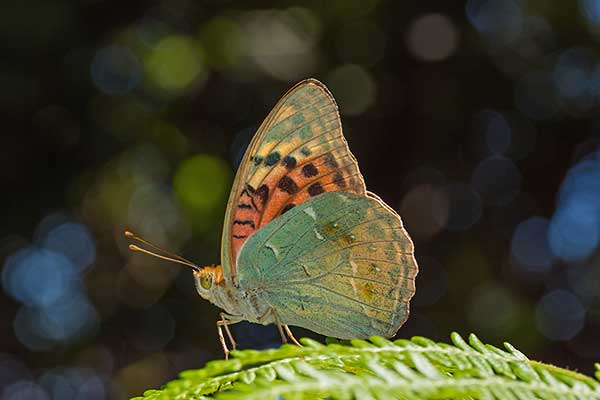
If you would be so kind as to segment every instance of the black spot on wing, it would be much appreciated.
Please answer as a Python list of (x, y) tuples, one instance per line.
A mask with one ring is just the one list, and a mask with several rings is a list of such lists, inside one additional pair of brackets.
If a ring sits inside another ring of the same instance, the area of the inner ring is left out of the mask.
[(333, 168), (337, 168), (338, 166), (338, 164), (334, 156), (330, 153), (329, 153), (325, 155), (325, 159), (324, 163), (325, 165)]
[(308, 156), (312, 153), (309, 148), (305, 147), (302, 147), (300, 151), (304, 156)]
[(243, 203), (240, 203), (236, 206), (240, 209), (251, 209), (253, 208), (252, 205)]
[(322, 186), (319, 182), (315, 182), (315, 183), (310, 186), (309, 185), (308, 191), (309, 195), (313, 197), (324, 192), (324, 190)]
[(269, 188), (266, 184), (262, 184), (255, 192), (258, 197), (263, 205), (265, 204), (269, 196)]
[(279, 181), (277, 187), (281, 190), (287, 193), (292, 194), (296, 193), (298, 191), (298, 187), (295, 181), (291, 178), (287, 176), (283, 176)]
[(289, 156), (284, 157), (283, 162), (284, 166), (289, 170), (294, 169), (297, 164), (297, 160), (293, 156)]
[(343, 174), (340, 172), (338, 171), (334, 174), (333, 179), (333, 183), (339, 187), (345, 187), (346, 185), (346, 183)]
[(311, 163), (304, 165), (302, 169), (302, 174), (306, 177), (312, 177), (317, 175), (318, 173), (318, 169)]
[(259, 155), (256, 155), (251, 158), (251, 162), (252, 160), (255, 166), (256, 166), (260, 165), (263, 160), (263, 157)]
[(295, 204), (291, 203), (290, 204), (286, 204), (283, 208), (281, 212), (281, 216), (282, 215), (296, 206)]
[(279, 162), (280, 158), (281, 157), (279, 152), (275, 151), (270, 153), (266, 156), (266, 157), (264, 162), (266, 166), (271, 166)]

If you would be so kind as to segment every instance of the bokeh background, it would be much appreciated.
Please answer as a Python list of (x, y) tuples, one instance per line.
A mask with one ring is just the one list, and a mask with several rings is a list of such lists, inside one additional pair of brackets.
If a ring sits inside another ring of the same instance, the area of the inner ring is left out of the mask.
[[(446, 341), (450, 331), (475, 332), (487, 343), (509, 341), (532, 357), (590, 373), (594, 361), (600, 360), (600, 117), (600, 1), (484, 0), (432, 2), (375, 0), (285, 1), (278, 2), (205, 0), (109, 1), (28, 0), (3, 3), (0, 19), (1, 200), (0, 245), (2, 292), (0, 296), (0, 395), (2, 399), (123, 399), (161, 385), (183, 369), (200, 368), (207, 360), (222, 357), (214, 325), (220, 311), (197, 296), (189, 269), (129, 251), (122, 230), (127, 228), (202, 265), (218, 262), (222, 218), (234, 171), (252, 134), (279, 97), (297, 81), (311, 76), (322, 80), (338, 99), (345, 133), (370, 188), (400, 212), (414, 240), (420, 268), (411, 318), (397, 336), (423, 335)], [(261, 348), (279, 345), (277, 329), (241, 323), (232, 328), (242, 347)]]

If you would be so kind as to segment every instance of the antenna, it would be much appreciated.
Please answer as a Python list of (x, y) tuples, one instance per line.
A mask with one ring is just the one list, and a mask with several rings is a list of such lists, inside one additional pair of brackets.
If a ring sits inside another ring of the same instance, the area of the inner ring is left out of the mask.
[(127, 237), (149, 246), (151, 248), (168, 255), (168, 257), (145, 249), (131, 243), (128, 247), (131, 251), (135, 251), (140, 252), (162, 259), (180, 264), (185, 265), (190, 267), (196, 271), (200, 271), (200, 267), (192, 262), (178, 255), (174, 254), (155, 245), (145, 240), (140, 237), (129, 231), (125, 231), (124, 234)]

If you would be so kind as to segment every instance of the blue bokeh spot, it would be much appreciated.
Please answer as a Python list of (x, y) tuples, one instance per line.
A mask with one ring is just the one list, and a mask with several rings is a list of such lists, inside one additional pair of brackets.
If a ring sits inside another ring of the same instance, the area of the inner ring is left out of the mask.
[(583, 327), (586, 311), (582, 304), (576, 296), (570, 292), (562, 289), (557, 289), (546, 294), (538, 303), (535, 314), (535, 320), (537, 328), (544, 336), (552, 340), (571, 340)]
[(73, 263), (63, 255), (52, 251), (31, 246), (19, 251), (7, 259), (2, 274), (4, 290), (17, 300), (29, 306), (36, 307), (48, 307), (69, 296), (79, 289), (80, 282)]
[(532, 217), (520, 223), (515, 230), (512, 239), (511, 247), (513, 255), (520, 265), (528, 269), (538, 271), (546, 271), (552, 264), (553, 255), (550, 249), (548, 241), (548, 231), (549, 223), (547, 219), (539, 217)]
[(142, 71), (141, 64), (131, 50), (125, 47), (116, 45), (112, 45), (98, 50), (91, 64), (91, 73), (92, 79), (97, 88), (103, 92), (110, 95), (122, 95), (126, 94), (136, 87), (140, 83), (142, 76)]
[(559, 192), (557, 209), (551, 220), (548, 235), (548, 239), (552, 253), (563, 260), (569, 262), (582, 262), (595, 251), (600, 241), (600, 165), (597, 152), (587, 157), (572, 168), (563, 182)]
[(515, 40), (521, 34), (524, 24), (524, 16), (519, 2), (512, 0), (469, 0), (466, 5), (466, 14), (469, 21), (486, 39), (499, 44), (507, 44)]
[(95, 260), (96, 253), (95, 242), (92, 236), (86, 226), (79, 223), (71, 222), (66, 222), (52, 229), (42, 240), (42, 246), (45, 248), (67, 256), (78, 269), (83, 269), (91, 265)]

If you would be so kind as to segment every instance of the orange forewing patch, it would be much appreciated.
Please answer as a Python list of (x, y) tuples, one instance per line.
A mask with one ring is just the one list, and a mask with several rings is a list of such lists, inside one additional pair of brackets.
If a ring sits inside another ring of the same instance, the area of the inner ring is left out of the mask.
[(324, 192), (342, 190), (355, 193), (359, 191), (349, 185), (348, 172), (340, 168), (335, 158), (330, 152), (321, 156), (308, 159), (283, 175), (275, 174), (264, 181), (271, 189), (272, 194), (267, 201), (263, 210), (258, 227), (262, 227), (289, 209), (302, 203), (307, 200)]
[(361, 178), (349, 168), (344, 160), (338, 159), (330, 152), (316, 157), (306, 158), (301, 164), (296, 164), (291, 168), (283, 162), (272, 169), (259, 188), (248, 186), (241, 193), (233, 215), (232, 239), (233, 252), (236, 256), (242, 245), (252, 233), (287, 211), (309, 199), (325, 192), (342, 190), (353, 193), (362, 193), (363, 185), (355, 182), (362, 182)]

